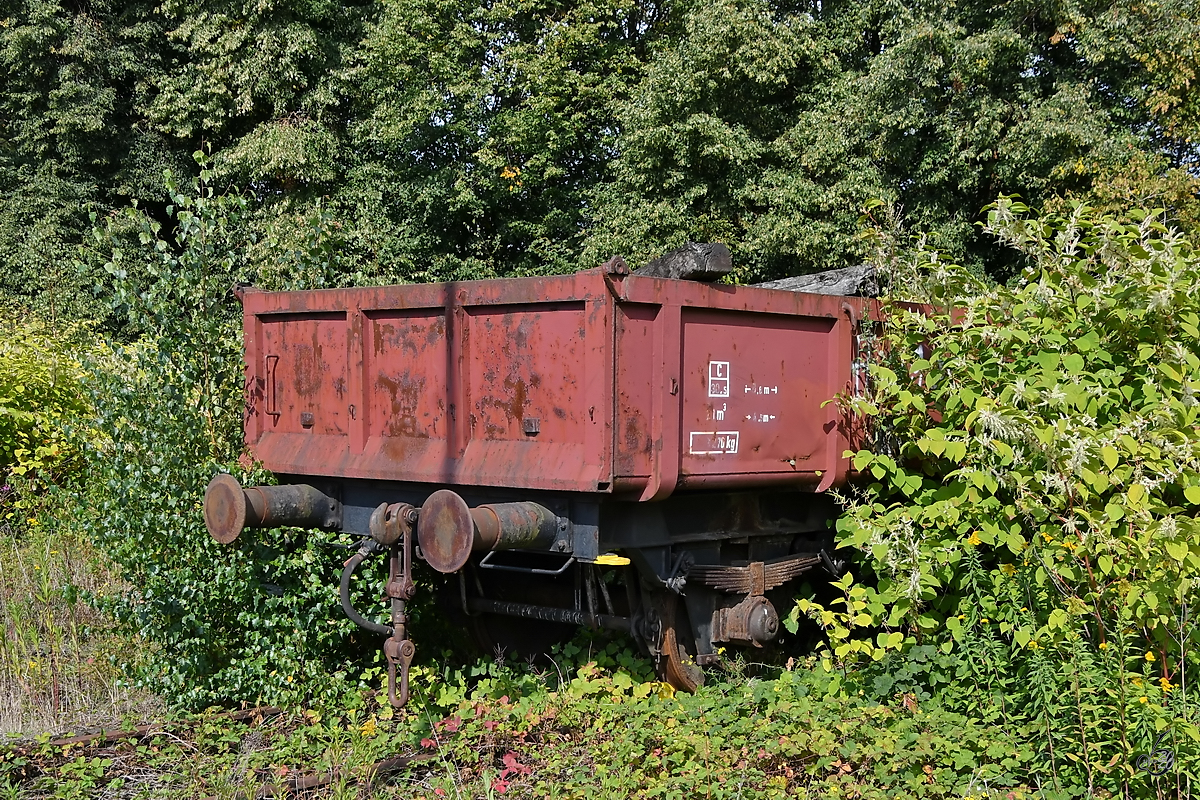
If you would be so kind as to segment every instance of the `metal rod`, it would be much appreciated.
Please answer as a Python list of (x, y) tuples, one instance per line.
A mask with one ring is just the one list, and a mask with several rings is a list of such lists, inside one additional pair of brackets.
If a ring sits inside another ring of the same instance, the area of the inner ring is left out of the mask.
[[(497, 601), (483, 598), (468, 598), (468, 605), (471, 611), (489, 613), (583, 626), (589, 625), (589, 615), (581, 611), (551, 607), (530, 605), (521, 603)], [(598, 627), (621, 632), (629, 632), (631, 628), (630, 618), (603, 614), (595, 615)]]
[[(615, 614), (615, 610), (608, 590), (604, 582), (602, 575), (597, 575), (597, 581), (607, 610), (609, 614)], [(596, 568), (593, 564), (591, 569), (596, 570)]]
[(491, 563), (491, 559), (497, 551), (489, 551), (479, 563), (479, 567), (487, 569), (516, 572), (521, 573), (554, 576), (560, 575), (568, 569), (575, 561), (574, 557), (569, 557), (562, 566), (554, 570), (537, 568), (498, 564)]
[(597, 627), (596, 618), (596, 600), (594, 582), (594, 569), (588, 564), (586, 568), (581, 563), (580, 568), (581, 572), (586, 570), (586, 574), (584, 578), (587, 598), (589, 619), (589, 627), (593, 628)]
[(461, 570), (457, 573), (459, 588), (460, 598), (463, 612), (468, 616), (477, 616), (479, 612), (473, 612), (469, 609), (467, 595), (465, 572)]

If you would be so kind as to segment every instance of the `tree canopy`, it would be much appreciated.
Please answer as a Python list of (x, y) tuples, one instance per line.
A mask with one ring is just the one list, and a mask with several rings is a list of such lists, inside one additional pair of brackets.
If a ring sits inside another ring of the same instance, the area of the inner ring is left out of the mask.
[(420, 280), (569, 271), (620, 253), (638, 262), (692, 239), (725, 241), (744, 280), (774, 278), (854, 263), (865, 254), (858, 223), (866, 202), (879, 198), (896, 207), (908, 228), (929, 233), (945, 252), (1001, 278), (1008, 273), (977, 233), (982, 208), (1003, 192), (1040, 204), (1086, 195), (1094, 203), (1160, 205), (1187, 227), (1198, 219), (1200, 104), (1191, 88), (1200, 66), (1196, 20), (1188, 0), (1036, 3), (720, 0), (390, 0), (140, 1), (15, 0), (0, 22), (0, 253), (6, 266), (0, 290), (10, 303), (69, 316), (92, 316), (104, 285), (98, 259), (77, 258), (92, 222), (135, 200), (168, 223), (163, 173), (194, 174), (193, 151), (208, 150), (216, 180), (247, 195), (253, 209), (246, 243), (265, 266), (310, 237), (315, 219), (338, 253), (342, 280)]

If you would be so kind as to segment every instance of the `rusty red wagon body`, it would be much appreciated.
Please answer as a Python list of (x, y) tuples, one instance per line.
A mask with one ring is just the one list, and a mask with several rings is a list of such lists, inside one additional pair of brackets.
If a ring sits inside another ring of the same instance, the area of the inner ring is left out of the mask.
[[(278, 475), (282, 486), (241, 488), (228, 476), (217, 476), (206, 499), (206, 519), (214, 536), (228, 542), (244, 528), (294, 523), (367, 535), (365, 550), (391, 548), (394, 569), (388, 592), (399, 605), (412, 593), (410, 548), (437, 569), (460, 574), (462, 613), (626, 629), (662, 662), (665, 678), (687, 689), (701, 680), (700, 665), (716, 660), (714, 641), (760, 645), (774, 637), (778, 619), (767, 595), (773, 588), (828, 558), (830, 505), (822, 491), (847, 479), (847, 427), (831, 397), (855, 387), (858, 322), (877, 313), (876, 301), (631, 275), (619, 259), (599, 268), (556, 277), (291, 292), (246, 292), (243, 296), (246, 352), (246, 443), (253, 454)], [(352, 616), (391, 637), (389, 659), (405, 668), (412, 648), (398, 627), (370, 623), (351, 609)], [(599, 570), (630, 564), (625, 596), (614, 602)], [(568, 602), (545, 602), (565, 585)]]

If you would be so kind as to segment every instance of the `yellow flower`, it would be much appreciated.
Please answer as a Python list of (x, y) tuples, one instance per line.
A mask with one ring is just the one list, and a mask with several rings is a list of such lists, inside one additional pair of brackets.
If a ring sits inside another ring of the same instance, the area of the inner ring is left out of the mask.
[(990, 622), (989, 618), (982, 618), (982, 623), (986, 624)]
[(1160, 679), (1160, 687), (1164, 693), (1169, 693), (1173, 687), (1172, 685), (1166, 677)]
[(1147, 703), (1149, 699), (1145, 696), (1143, 696), (1139, 698), (1139, 702), (1142, 703)]
[(971, 536), (967, 539), (967, 544), (971, 546), (976, 546), (980, 544), (981, 540), (979, 537), (977, 532), (972, 532)]
[(1099, 645), (1099, 649), (1104, 650), (1102, 649), (1107, 649), (1109, 643), (1105, 642), (1101, 642)]
[(1014, 565), (1005, 563), (1000, 565), (1000, 569), (1003, 574), (1010, 576), (1016, 573), (1016, 569)]
[(1151, 651), (1147, 651), (1144, 656), (1145, 660), (1150, 661), (1154, 661), (1155, 659), (1154, 653)]

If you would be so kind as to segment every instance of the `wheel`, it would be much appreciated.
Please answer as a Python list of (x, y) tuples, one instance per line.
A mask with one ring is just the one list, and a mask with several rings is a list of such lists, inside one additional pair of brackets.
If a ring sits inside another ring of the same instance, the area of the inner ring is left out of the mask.
[(651, 599), (651, 606), (658, 618), (658, 627), (660, 631), (656, 669), (659, 679), (669, 684), (678, 691), (693, 693), (704, 683), (704, 671), (696, 664), (694, 640), (689, 618), (681, 597), (672, 591), (657, 592)]

